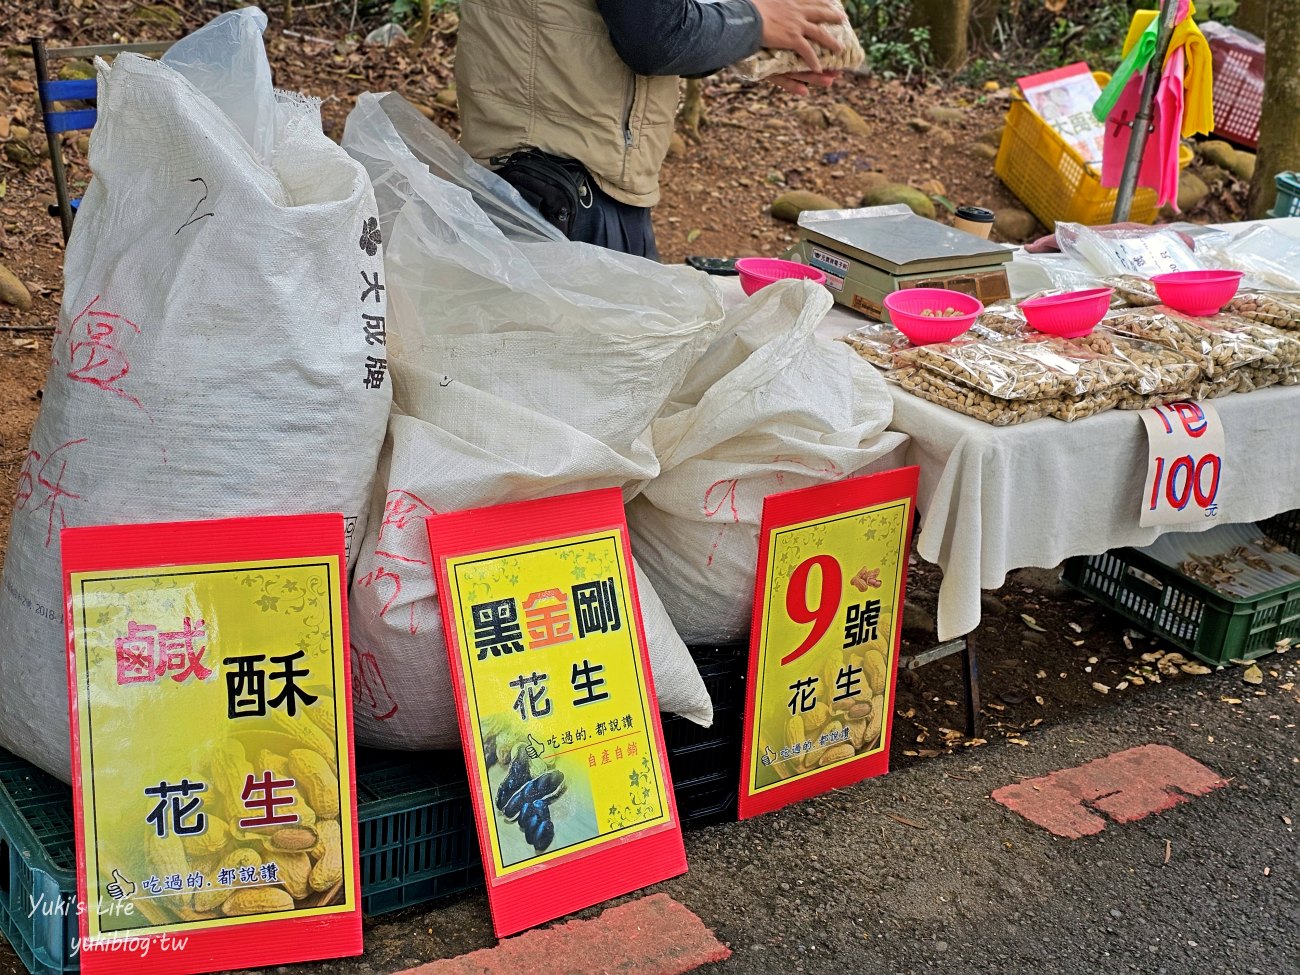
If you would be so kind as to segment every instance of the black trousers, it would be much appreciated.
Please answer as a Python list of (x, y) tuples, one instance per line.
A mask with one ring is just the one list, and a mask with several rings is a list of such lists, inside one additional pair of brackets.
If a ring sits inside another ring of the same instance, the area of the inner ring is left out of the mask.
[(589, 177), (592, 205), (579, 209), (570, 235), (571, 239), (589, 243), (625, 253), (658, 261), (659, 257), (652, 222), (650, 208), (633, 206), (614, 199), (603, 191)]

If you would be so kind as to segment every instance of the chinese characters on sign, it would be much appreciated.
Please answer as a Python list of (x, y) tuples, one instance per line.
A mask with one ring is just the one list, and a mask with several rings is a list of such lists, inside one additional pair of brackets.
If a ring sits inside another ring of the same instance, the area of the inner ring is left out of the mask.
[(652, 761), (649, 718), (635, 642), (627, 626), (625, 570), (619, 559), (619, 537), (610, 533), (588, 539), (483, 555), (450, 563), (451, 586), (465, 612), (467, 684), (478, 702), (485, 758), (489, 740), (493, 758), (484, 778), (497, 801), (493, 833), (501, 873), (535, 863), (544, 854), (584, 848), (604, 836), (639, 825), (664, 821), (668, 810), (655, 786), (663, 777)]
[[(347, 704), (350, 699), (343, 611), (344, 525), (338, 514), (155, 526), (145, 525), (67, 530), (62, 537), (73, 658), (74, 768), (80, 896), (84, 903), (82, 969), (88, 973), (140, 971), (140, 958), (112, 947), (116, 939), (186, 935), (191, 946), (233, 968), (344, 955), (360, 951), (360, 919)], [(278, 923), (275, 947), (240, 927), (268, 920)], [(150, 971), (187, 972), (183, 958), (159, 964), (149, 955)], [(269, 543), (280, 555), (257, 560)]]
[[(511, 506), (509, 514), (492, 509), (431, 517), (429, 523), (467, 762), (480, 819), (480, 838), (496, 930), (502, 936), (678, 872), (684, 862), (635, 598), (620, 494), (617, 490)], [(559, 536), (518, 545), (516, 536), (537, 521)], [(648, 861), (637, 850), (660, 850)], [(566, 514), (543, 520), (546, 509)]]
[(750, 665), (740, 805), (741, 817), (751, 816), (887, 770), (890, 716), (916, 479), (914, 468), (767, 497), (764, 507)]

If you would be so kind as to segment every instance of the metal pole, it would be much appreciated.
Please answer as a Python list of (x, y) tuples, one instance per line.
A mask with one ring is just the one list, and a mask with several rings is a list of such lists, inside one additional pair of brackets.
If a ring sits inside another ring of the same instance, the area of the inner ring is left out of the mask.
[[(73, 219), (73, 214), (70, 203), (61, 144), (59, 135), (51, 131), (46, 124), (47, 141), (65, 245), (70, 237)], [(36, 69), (38, 97), (44, 126), (53, 107), (46, 93), (46, 83), (50, 80), (47, 56), (43, 38), (33, 36), (30, 40)]]
[(1179, 0), (1164, 0), (1160, 13), (1156, 48), (1145, 77), (1138, 112), (1131, 123), (1132, 135), (1121, 177), (1112, 218), (1115, 223), (1126, 222), (1129, 218), (1148, 138), (1151, 133), (1155, 96), (1163, 74), (1164, 65), (1174, 31)]

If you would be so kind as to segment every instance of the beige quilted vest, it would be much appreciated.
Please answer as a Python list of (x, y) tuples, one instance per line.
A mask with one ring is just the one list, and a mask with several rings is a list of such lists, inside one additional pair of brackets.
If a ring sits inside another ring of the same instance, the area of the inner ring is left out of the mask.
[(583, 162), (603, 191), (625, 203), (649, 208), (659, 202), (659, 173), (670, 143), (678, 100), (678, 78), (636, 76), (618, 56), (593, 0), (461, 0), (456, 63), (456, 77), (463, 146), (480, 163), (519, 147), (532, 147)]

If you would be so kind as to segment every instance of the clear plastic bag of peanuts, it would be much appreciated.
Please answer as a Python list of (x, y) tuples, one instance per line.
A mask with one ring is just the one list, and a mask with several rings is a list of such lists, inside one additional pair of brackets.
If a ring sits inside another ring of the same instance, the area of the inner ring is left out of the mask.
[(1161, 305), (1148, 308), (1122, 310), (1109, 314), (1103, 321), (1105, 327), (1120, 334), (1157, 343), (1177, 351), (1198, 364), (1206, 378), (1211, 380), (1230, 370), (1266, 359), (1270, 354), (1269, 341), (1278, 342), (1269, 338), (1250, 322), (1223, 316), (1203, 319), (1194, 319)]

